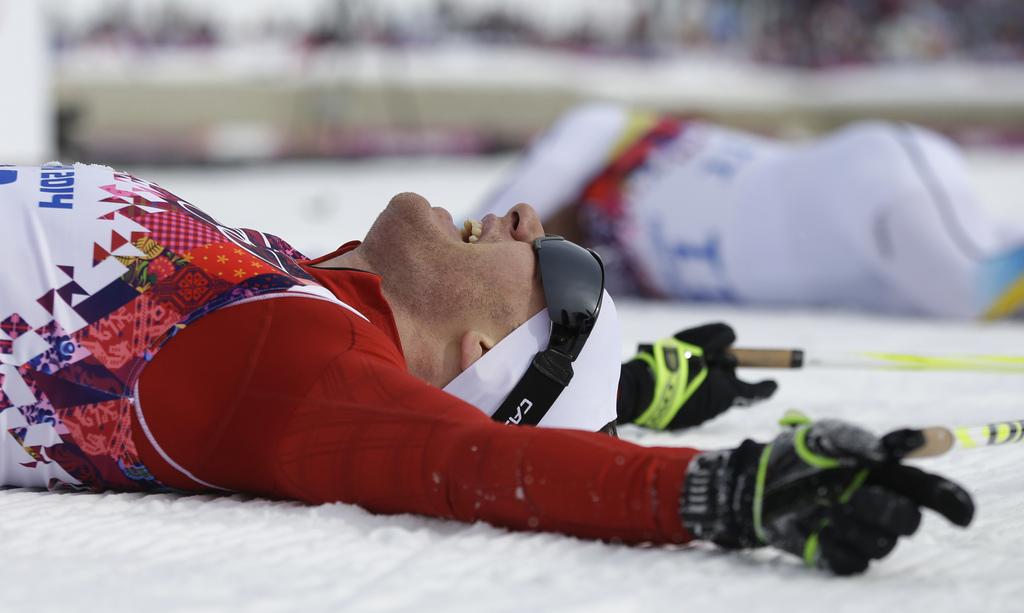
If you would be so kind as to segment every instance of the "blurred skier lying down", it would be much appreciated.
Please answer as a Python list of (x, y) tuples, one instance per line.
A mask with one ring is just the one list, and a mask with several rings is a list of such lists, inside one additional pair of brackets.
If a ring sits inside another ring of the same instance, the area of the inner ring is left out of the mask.
[(478, 216), (501, 211), (518, 202), (532, 203), (548, 230), (595, 249), (605, 260), (610, 291), (684, 300), (717, 301), (759, 305), (853, 307), (879, 312), (956, 318), (1003, 317), (1020, 313), (1024, 304), (1024, 227), (997, 224), (979, 205), (962, 156), (954, 144), (938, 134), (914, 125), (878, 122), (859, 122), (809, 143), (787, 143), (699, 121), (594, 104), (570, 111), (530, 146), (509, 178), (484, 201)]

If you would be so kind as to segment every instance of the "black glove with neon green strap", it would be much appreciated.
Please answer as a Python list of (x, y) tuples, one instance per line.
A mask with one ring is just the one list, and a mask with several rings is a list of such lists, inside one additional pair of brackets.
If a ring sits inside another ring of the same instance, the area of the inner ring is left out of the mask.
[(958, 526), (968, 526), (975, 510), (969, 493), (947, 479), (900, 463), (900, 459), (918, 444), (906, 430), (879, 437), (851, 424), (834, 419), (811, 423), (802, 415), (787, 416), (791, 428), (766, 445), (747, 440), (734, 450), (703, 453), (691, 463), (683, 490), (680, 509), (684, 523), (694, 536), (731, 548), (773, 546), (803, 558), (806, 564), (842, 575), (864, 572), (870, 561), (890, 554), (899, 537), (913, 534), (920, 524), (922, 507), (931, 508)]
[(750, 383), (739, 380), (735, 372), (736, 362), (728, 352), (736, 337), (732, 328), (723, 323), (714, 323), (682, 331), (673, 336), (649, 345), (640, 345), (637, 356), (622, 366), (619, 390), (617, 423), (632, 423), (659, 430), (673, 430), (695, 426), (720, 414), (735, 405), (746, 405), (770, 397), (778, 387), (773, 380)]

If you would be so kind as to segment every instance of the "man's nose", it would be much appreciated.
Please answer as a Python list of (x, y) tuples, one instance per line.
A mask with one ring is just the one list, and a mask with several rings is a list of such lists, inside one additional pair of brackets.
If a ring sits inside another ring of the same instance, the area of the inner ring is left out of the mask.
[(512, 219), (512, 235), (515, 240), (519, 241), (532, 243), (537, 238), (544, 237), (544, 230), (540, 220), (535, 210), (530, 205), (523, 203), (519, 203), (511, 208), (507, 215)]

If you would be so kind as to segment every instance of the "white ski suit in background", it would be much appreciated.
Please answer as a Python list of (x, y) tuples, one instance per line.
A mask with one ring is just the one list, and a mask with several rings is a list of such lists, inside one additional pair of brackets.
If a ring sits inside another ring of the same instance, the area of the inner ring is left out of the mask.
[(574, 207), (587, 243), (605, 256), (611, 289), (688, 300), (711, 300), (753, 304), (853, 307), (892, 313), (954, 317), (1001, 316), (1011, 314), (1024, 303), (1024, 228), (998, 226), (978, 204), (964, 161), (955, 145), (938, 134), (916, 126), (881, 122), (859, 122), (810, 143), (786, 143), (706, 123), (637, 112), (610, 105), (588, 105), (570, 112), (536, 140), (503, 186), (490, 195), (479, 213), (502, 212), (518, 202), (529, 202), (545, 220), (568, 205)]

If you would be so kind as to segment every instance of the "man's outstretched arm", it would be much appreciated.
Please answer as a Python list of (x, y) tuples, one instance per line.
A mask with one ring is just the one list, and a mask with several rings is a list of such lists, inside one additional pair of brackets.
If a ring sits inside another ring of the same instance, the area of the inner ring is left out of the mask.
[[(899, 538), (917, 530), (922, 507), (934, 509), (960, 526), (970, 522), (974, 507), (967, 492), (943, 478), (901, 465), (901, 447), (844, 423), (798, 424), (765, 446), (748, 440), (735, 449), (707, 453), (683, 448), (646, 448), (592, 432), (507, 426), (493, 422), (475, 408), (410, 376), (372, 342), (373, 331), (348, 318), (334, 324), (317, 320), (316, 308), (297, 319), (275, 311), (289, 301), (263, 301), (208, 316), (153, 361), (168, 371), (143, 380), (142, 399), (154, 435), (179, 464), (203, 480), (231, 490), (316, 503), (342, 501), (380, 513), (413, 513), (465, 521), (483, 521), (510, 529), (553, 531), (581, 537), (628, 542), (679, 543), (696, 536), (729, 547), (772, 546), (803, 557), (809, 564), (841, 573), (863, 571), (870, 560), (886, 556)], [(222, 382), (223, 396), (197, 393), (165, 376), (176, 369), (189, 369), (196, 383)], [(323, 303), (321, 315), (335, 322), (336, 308)], [(224, 335), (211, 344), (200, 325)], [(224, 367), (233, 360), (241, 360), (242, 369)]]
[[(381, 513), (417, 513), (469, 522), (481, 521), (518, 530), (556, 531), (581, 537), (628, 542), (678, 543), (690, 539), (679, 516), (679, 496), (687, 467), (696, 450), (673, 448), (643, 448), (602, 434), (572, 430), (507, 426), (490, 420), (478, 410), (401, 372), (391, 372), (368, 360), (347, 354), (331, 365), (296, 408), (282, 436), (273, 480), (280, 495), (313, 503), (344, 501)], [(373, 386), (351, 384), (355, 380), (375, 382)]]

